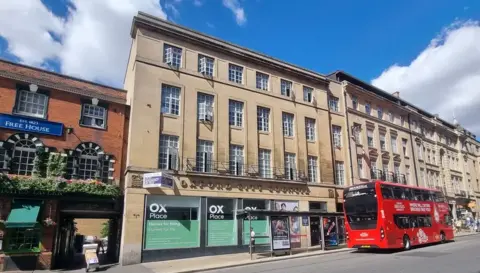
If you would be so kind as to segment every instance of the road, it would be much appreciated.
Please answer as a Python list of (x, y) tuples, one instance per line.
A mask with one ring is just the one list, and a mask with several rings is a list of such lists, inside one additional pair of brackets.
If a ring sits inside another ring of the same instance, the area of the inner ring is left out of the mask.
[(406, 252), (374, 253), (366, 253), (354, 252), (317, 256), (273, 262), (219, 270), (208, 271), (208, 273), (293, 273), (327, 272), (330, 273), (377, 273), (447, 273), (451, 272), (460, 273), (480, 273), (480, 236), (468, 236), (466, 237), (458, 238), (455, 242), (418, 248)]

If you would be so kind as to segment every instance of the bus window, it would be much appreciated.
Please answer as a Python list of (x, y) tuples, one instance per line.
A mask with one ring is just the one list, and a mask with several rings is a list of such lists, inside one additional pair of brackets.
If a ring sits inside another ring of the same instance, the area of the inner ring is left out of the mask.
[(442, 192), (436, 192), (435, 195), (435, 202), (445, 202), (445, 200), (444, 196)]
[(452, 218), (449, 214), (445, 214), (444, 217), (444, 224), (447, 225), (451, 226), (453, 225)]
[(432, 227), (432, 221), (431, 216), (425, 216), (424, 221), (425, 227)]
[(381, 185), (381, 189), (382, 195), (384, 199), (393, 199), (392, 187), (391, 187), (387, 185)]
[(418, 223), (416, 218), (418, 217), (415, 216), (410, 216), (409, 219), (409, 225), (410, 223), (409, 227), (412, 228), (418, 228)]
[(406, 198), (404, 199), (409, 200), (415, 200), (411, 189), (407, 188), (404, 188), (404, 193)]
[(432, 201), (432, 199), (429, 191), (422, 190), (421, 193), (422, 191), (422, 197), (423, 201)]
[(400, 215), (394, 215), (394, 221), (397, 227), (401, 229), (405, 229), (409, 228), (409, 218), (408, 216)]
[(405, 199), (405, 195), (403, 189), (400, 187), (393, 187), (393, 198), (396, 199), (402, 200)]
[(414, 200), (419, 201), (423, 201), (422, 191), (420, 190), (413, 190), (414, 198)]

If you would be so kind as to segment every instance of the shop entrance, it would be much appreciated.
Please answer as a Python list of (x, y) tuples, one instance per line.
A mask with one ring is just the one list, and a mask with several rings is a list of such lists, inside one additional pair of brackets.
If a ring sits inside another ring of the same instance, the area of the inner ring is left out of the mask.
[(52, 256), (52, 268), (57, 269), (79, 269), (85, 267), (85, 262), (83, 254), (85, 245), (90, 244), (93, 248), (101, 241), (104, 249), (100, 247), (99, 260), (101, 265), (108, 265), (117, 263), (119, 255), (121, 232), (121, 203), (117, 200), (91, 200), (93, 201), (59, 202), (59, 209), (58, 224), (54, 240), (54, 244)]
[(320, 245), (321, 241), (320, 221), (320, 217), (316, 216), (311, 216), (310, 219), (310, 231), (311, 235), (310, 236), (311, 242), (311, 246), (316, 246)]

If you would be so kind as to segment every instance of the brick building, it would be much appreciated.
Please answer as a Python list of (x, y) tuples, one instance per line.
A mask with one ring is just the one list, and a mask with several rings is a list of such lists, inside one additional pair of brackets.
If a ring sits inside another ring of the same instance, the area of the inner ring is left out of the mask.
[[(23, 264), (36, 264), (37, 268), (50, 268), (53, 259), (61, 260), (69, 253), (59, 253), (74, 235), (62, 234), (61, 230), (74, 230), (73, 218), (114, 218), (115, 210), (120, 210), (117, 200), (112, 203), (112, 191), (120, 187), (123, 163), (125, 139), (128, 132), (125, 126), (128, 113), (125, 91), (6, 61), (0, 59), (0, 171), (10, 176), (2, 176), (0, 190), (0, 220), (3, 224), (1, 231), (3, 238), (1, 262), (5, 271)], [(26, 219), (31, 213), (31, 219)], [(54, 241), (60, 242), (55, 246)]]

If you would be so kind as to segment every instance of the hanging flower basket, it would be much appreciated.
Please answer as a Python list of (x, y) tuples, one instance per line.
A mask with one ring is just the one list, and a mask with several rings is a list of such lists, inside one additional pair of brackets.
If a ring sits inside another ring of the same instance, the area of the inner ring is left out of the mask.
[(51, 227), (56, 225), (55, 221), (54, 221), (49, 217), (47, 218), (43, 221), (43, 222), (46, 227)]

